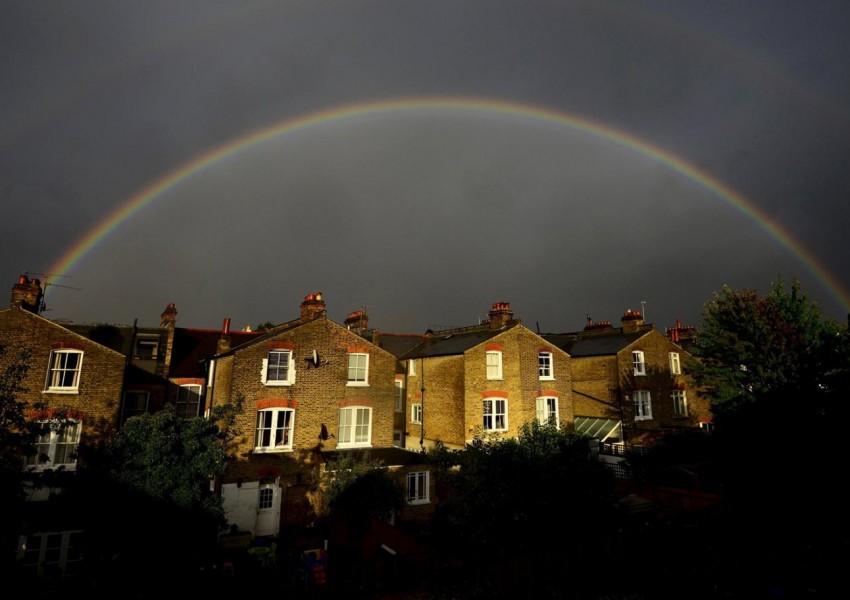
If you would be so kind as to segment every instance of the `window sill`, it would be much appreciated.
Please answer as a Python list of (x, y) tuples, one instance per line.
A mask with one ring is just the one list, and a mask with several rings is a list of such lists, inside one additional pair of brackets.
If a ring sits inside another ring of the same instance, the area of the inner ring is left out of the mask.
[(59, 394), (79, 394), (79, 388), (49, 388), (42, 391), (44, 393)]
[(407, 504), (411, 506), (424, 505), (430, 504), (430, 500), (428, 499), (419, 499), (417, 500), (409, 500), (408, 499)]
[(291, 446), (285, 447), (279, 447), (271, 448), (259, 447), (258, 449), (256, 446), (253, 450), (254, 454), (280, 453), (291, 452), (293, 450)]
[(368, 382), (351, 381), (347, 381), (346, 386), (349, 387), (367, 387), (369, 386)]
[(650, 416), (646, 416), (644, 417), (635, 417), (634, 421), (643, 421), (652, 420), (652, 417)]
[(371, 442), (368, 443), (343, 443), (337, 444), (336, 448), (339, 449), (364, 448), (372, 448)]
[(552, 376), (543, 376), (538, 378), (541, 381), (554, 381), (556, 377)]
[(294, 382), (286, 381), (266, 381), (262, 383), (268, 387), (283, 387), (292, 386)]

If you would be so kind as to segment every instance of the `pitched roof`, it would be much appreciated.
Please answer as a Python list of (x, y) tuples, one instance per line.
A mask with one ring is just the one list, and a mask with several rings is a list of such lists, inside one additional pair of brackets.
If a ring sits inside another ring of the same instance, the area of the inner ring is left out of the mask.
[[(217, 330), (175, 328), (170, 367), (169, 372), (169, 377), (192, 377), (204, 374), (200, 363), (216, 354), (218, 341), (223, 332)], [(261, 336), (263, 332), (230, 332), (231, 345), (242, 345), (251, 340)]]
[(610, 332), (587, 334), (540, 334), (543, 338), (565, 351), (573, 357), (593, 356), (614, 355), (648, 333), (647, 331), (642, 331), (626, 334), (617, 329)]
[(502, 333), (505, 329), (482, 329), (455, 333), (449, 332), (434, 334), (427, 337), (414, 347), (398, 358), (403, 359), (422, 358), (462, 354), (467, 350), (476, 346)]
[(405, 334), (387, 333), (371, 331), (360, 333), (361, 336), (389, 352), (398, 358), (417, 345), (422, 342), (425, 337), (423, 334)]

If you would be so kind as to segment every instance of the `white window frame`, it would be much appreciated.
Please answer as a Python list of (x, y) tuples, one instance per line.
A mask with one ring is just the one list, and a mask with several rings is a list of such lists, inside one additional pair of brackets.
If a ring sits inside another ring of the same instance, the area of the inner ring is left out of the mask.
[(255, 453), (264, 453), (288, 451), (292, 450), (294, 433), (295, 410), (291, 408), (276, 407), (257, 411), (255, 425)]
[(407, 474), (407, 503), (410, 505), (418, 505), (430, 503), (430, 471), (419, 471), (417, 472), (411, 472)]
[[(82, 430), (82, 421), (71, 419), (66, 420), (50, 419), (37, 422), (45, 429), (36, 438), (35, 446), (37, 451), (35, 455), (25, 457), (25, 465), (27, 469), (43, 470), (54, 469), (62, 467), (67, 470), (75, 470), (77, 465), (76, 452), (80, 442)], [(46, 461), (42, 461), (43, 456), (49, 457)]]
[[(141, 337), (136, 339), (134, 351), (134, 359), (141, 360), (154, 360), (158, 358), (158, 353), (159, 339), (157, 338)], [(139, 351), (140, 348), (150, 348), (151, 351), (149, 356), (142, 355)]]
[(404, 408), (404, 386), (402, 380), (397, 379), (395, 382), (395, 393), (396, 391), (395, 399), (394, 410), (397, 414), (403, 412)]
[(25, 536), (21, 536), (18, 549), (18, 556), (21, 567), (25, 573), (34, 575), (38, 577), (55, 575), (50, 571), (55, 569), (63, 576), (79, 575), (83, 565), (84, 535), (83, 530), (65, 530), (33, 533)]
[(408, 362), (408, 376), (416, 376), (416, 360), (414, 359), (409, 359)]
[[(200, 415), (201, 400), (203, 395), (203, 386), (200, 384), (181, 384), (178, 389), (177, 399), (175, 408), (178, 416), (186, 418), (196, 417)], [(188, 399), (192, 398), (190, 390), (196, 389), (195, 402), (189, 402)], [(193, 414), (189, 409), (193, 404), (195, 408)]]
[[(124, 392), (122, 404), (121, 423), (124, 423), (128, 418), (144, 414), (148, 412), (150, 392), (142, 390), (128, 390)], [(128, 415), (127, 400), (128, 395), (138, 395), (144, 398), (144, 407), (140, 410), (134, 407), (132, 413)]]
[(558, 398), (553, 396), (542, 396), (536, 398), (536, 418), (540, 424), (552, 424), (558, 429), (560, 425), (559, 418), (559, 413)]
[(421, 403), (417, 404), (411, 404), (411, 423), (416, 424), (422, 424), (422, 407)]
[(503, 377), (503, 356), (501, 351), (495, 350), (488, 350), (486, 353), (486, 378), (489, 380), (501, 380)]
[[(267, 358), (263, 359), (262, 363), (261, 378), (263, 384), (267, 386), (289, 386), (295, 384), (295, 365), (293, 357), (293, 351), (288, 349), (270, 349)], [(275, 375), (280, 375), (279, 370), (285, 368), (279, 365), (280, 358), (287, 355), (286, 378), (271, 378), (270, 374), (278, 371)]]
[(372, 408), (364, 406), (352, 406), (339, 409), (339, 423), (337, 435), (337, 448), (367, 447), (371, 447), (372, 417)]
[(672, 389), (671, 393), (672, 413), (674, 417), (688, 417), (688, 407), (686, 390), (682, 389)]
[[(57, 349), (51, 351), (47, 376), (45, 383), (45, 391), (53, 393), (78, 393), (81, 370), (84, 352), (76, 349)], [(73, 359), (75, 364), (69, 367), (68, 363)]]
[(633, 393), (633, 406), (635, 417), (635, 421), (652, 419), (652, 414), (651, 395), (649, 390), (635, 390)]
[(553, 352), (541, 351), (538, 354), (538, 375), (540, 380), (554, 380), (554, 369)]
[(369, 360), (369, 354), (360, 352), (351, 352), (348, 356), (348, 365), (347, 386), (368, 386)]
[(669, 355), (670, 373), (676, 375), (681, 375), (681, 365), (680, 356), (678, 352), (669, 352), (668, 357)]
[(635, 376), (646, 376), (646, 368), (645, 355), (643, 351), (639, 350), (634, 350), (636, 351), (632, 351), (632, 355), (633, 371)]
[(487, 432), (494, 432), (507, 431), (508, 427), (508, 404), (506, 398), (498, 397), (484, 397), (482, 404), (482, 412), (483, 416), (482, 423), (483, 430)]

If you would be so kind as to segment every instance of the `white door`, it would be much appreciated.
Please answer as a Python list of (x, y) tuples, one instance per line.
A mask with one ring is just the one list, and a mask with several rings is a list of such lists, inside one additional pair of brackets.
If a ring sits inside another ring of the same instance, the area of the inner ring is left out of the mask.
[(257, 515), (254, 535), (258, 537), (263, 536), (276, 536), (279, 532), (280, 506), (280, 488), (277, 479), (265, 479), (261, 480), (258, 490), (257, 505)]

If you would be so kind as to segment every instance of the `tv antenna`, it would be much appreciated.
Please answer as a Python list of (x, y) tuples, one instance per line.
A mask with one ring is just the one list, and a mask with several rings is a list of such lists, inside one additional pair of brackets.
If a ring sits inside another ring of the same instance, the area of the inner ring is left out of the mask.
[[(38, 314), (39, 314), (48, 310), (46, 306), (45, 298), (48, 286), (61, 287), (61, 288), (70, 289), (78, 291), (82, 291), (82, 288), (53, 283), (46, 281), (43, 285), (43, 291), (40, 304), (38, 307)], [(35, 275), (47, 278), (70, 277), (69, 275), (59, 274), (36, 273), (27, 271), (23, 271), (23, 275), (28, 276)]]

